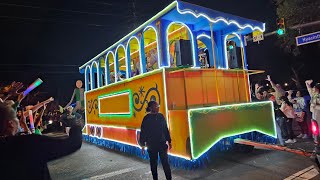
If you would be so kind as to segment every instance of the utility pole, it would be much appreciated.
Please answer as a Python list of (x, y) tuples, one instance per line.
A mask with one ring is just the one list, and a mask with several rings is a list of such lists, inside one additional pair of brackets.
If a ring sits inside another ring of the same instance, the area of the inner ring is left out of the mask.
[(133, 0), (131, 1), (132, 9), (133, 23), (135, 29), (137, 26), (137, 21), (136, 8), (136, 4), (135, 0)]

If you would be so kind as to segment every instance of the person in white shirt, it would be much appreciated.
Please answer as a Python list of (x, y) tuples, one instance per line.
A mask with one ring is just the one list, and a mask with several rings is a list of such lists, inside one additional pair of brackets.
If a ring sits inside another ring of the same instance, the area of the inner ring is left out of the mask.
[(305, 110), (306, 106), (305, 100), (302, 96), (301, 91), (297, 91), (296, 93), (296, 97), (292, 99), (293, 107), (295, 111), (296, 116), (295, 120), (296, 119), (301, 129), (301, 133), (296, 137), (301, 138), (305, 139), (308, 138), (307, 132), (308, 134), (306, 118), (306, 114)]

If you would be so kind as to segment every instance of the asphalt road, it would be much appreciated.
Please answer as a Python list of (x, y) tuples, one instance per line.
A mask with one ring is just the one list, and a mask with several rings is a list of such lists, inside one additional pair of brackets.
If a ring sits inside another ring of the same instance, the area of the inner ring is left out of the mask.
[[(230, 151), (221, 155), (205, 168), (193, 170), (185, 170), (172, 168), (173, 179), (213, 179), (248, 180), (246, 179), (268, 180), (293, 179), (297, 180), (306, 179), (320, 179), (318, 171), (314, 162), (308, 158), (290, 153), (259, 149), (255, 149), (252, 153), (243, 153)], [(82, 149), (69, 156), (53, 161), (48, 164), (52, 179), (114, 179), (118, 180), (127, 179), (152, 179), (148, 161), (144, 160), (111, 150), (87, 143), (83, 143)], [(312, 141), (301, 141), (292, 146), (296, 148), (301, 147), (307, 149), (312, 147)], [(165, 179), (161, 165), (158, 170), (159, 175), (159, 179)]]

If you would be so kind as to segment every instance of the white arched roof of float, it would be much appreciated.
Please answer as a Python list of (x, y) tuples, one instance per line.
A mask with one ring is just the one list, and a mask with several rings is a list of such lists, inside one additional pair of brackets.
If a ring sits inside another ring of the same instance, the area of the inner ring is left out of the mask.
[[(216, 11), (203, 7), (184, 2), (180, 1), (174, 1), (154, 16), (138, 27), (130, 33), (128, 34), (93, 58), (80, 67), (78, 69), (83, 69), (87, 65), (115, 47), (119, 44), (126, 41), (127, 39), (140, 31), (150, 24), (171, 11), (171, 10), (176, 8), (176, 10), (180, 15), (186, 14), (190, 14), (196, 18), (202, 17), (213, 23), (223, 22), (228, 25), (232, 24), (236, 26), (240, 29), (250, 28), (253, 31), (258, 30), (264, 32), (265, 30), (265, 23), (260, 22), (236, 16), (229, 14)], [(183, 8), (185, 6), (188, 8)]]

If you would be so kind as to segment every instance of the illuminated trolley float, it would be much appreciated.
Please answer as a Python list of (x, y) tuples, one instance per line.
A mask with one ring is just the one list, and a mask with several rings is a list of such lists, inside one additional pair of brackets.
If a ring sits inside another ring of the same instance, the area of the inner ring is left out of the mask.
[(247, 19), (179, 1), (175, 1), (167, 7), (133, 31), (80, 67), (80, 72), (85, 75), (85, 115), (86, 123), (83, 130), (84, 138), (88, 141), (114, 149), (142, 156), (138, 142), (140, 128), (143, 118), (146, 114), (147, 103), (151, 100), (157, 101), (160, 106), (160, 112), (165, 115), (172, 140), (172, 148), (169, 152), (171, 163), (178, 165), (189, 163), (193, 165), (208, 157), (210, 151), (221, 151), (229, 149), (233, 144), (233, 138), (243, 138), (261, 142), (274, 142), (276, 137), (275, 123), (273, 113), (273, 106), (271, 102), (251, 102), (249, 83), (249, 75), (258, 72), (247, 69), (246, 50), (243, 44), (245, 35), (257, 30), (264, 31), (265, 27), (264, 23)]

